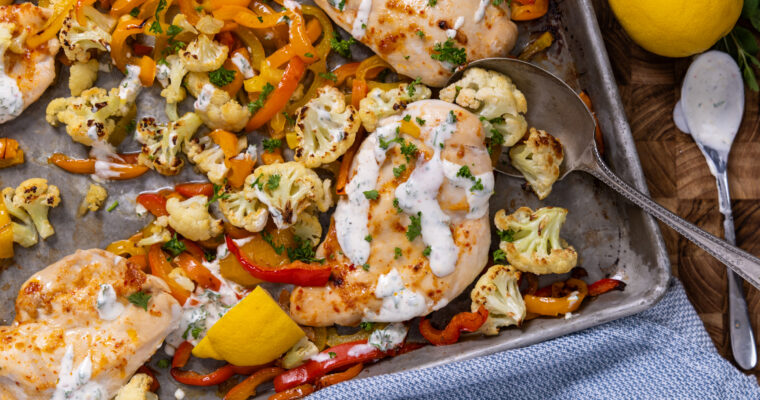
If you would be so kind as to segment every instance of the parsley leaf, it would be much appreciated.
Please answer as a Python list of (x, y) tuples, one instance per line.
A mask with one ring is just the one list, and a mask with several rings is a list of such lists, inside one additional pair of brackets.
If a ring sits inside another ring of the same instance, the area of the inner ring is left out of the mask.
[(418, 117), (416, 117), (416, 121), (420, 126), (424, 126), (426, 122), (425, 120)]
[(162, 359), (157, 362), (157, 366), (160, 368), (168, 368), (170, 365), (170, 361), (167, 359)]
[(427, 246), (424, 250), (422, 254), (424, 255), (422, 256), (428, 257), (430, 256), (431, 252), (432, 251), (430, 246)]
[(407, 122), (410, 122), (411, 120), (411, 115), (407, 114), (407, 115), (403, 117), (403, 120)]
[(481, 179), (479, 178), (477, 178), (474, 183), (470, 190), (472, 192), (479, 190), (484, 190), (484, 186)]
[(365, 331), (372, 331), (373, 327), (373, 323), (371, 322), (361, 322), (360, 324), (360, 328)]
[(418, 212), (416, 216), (412, 215), (410, 217), (410, 223), (407, 228), (406, 235), (409, 241), (413, 241), (416, 237), (421, 235), (421, 212)]
[(264, 231), (262, 234), (262, 239), (271, 246), (277, 255), (281, 255), (285, 250), (285, 246), (283, 244), (277, 245), (274, 243), (272, 235), (268, 232)]
[(265, 101), (271, 92), (275, 89), (274, 86), (269, 83), (266, 83), (261, 92), (257, 100), (253, 102), (249, 102), (248, 107), (250, 113), (253, 114), (257, 111), (264, 106)]
[(287, 254), (291, 262), (296, 261), (301, 261), (309, 263), (314, 262), (323, 263), (324, 259), (315, 259), (315, 253), (312, 247), (310, 240), (303, 239), (298, 236), (293, 236), (297, 247), (293, 248), (286, 248)]
[(281, 177), (279, 174), (272, 174), (274, 175), (270, 175), (265, 186), (267, 190), (274, 190), (278, 188), (280, 183)]
[(221, 185), (213, 184), (213, 193), (212, 197), (208, 201), (206, 205), (208, 206), (209, 205), (215, 202), (220, 199), (226, 199), (230, 197), (230, 194), (225, 192), (223, 186)]
[(252, 188), (258, 187), (259, 191), (263, 189), (263, 183), (260, 182), (260, 180), (261, 176), (257, 176), (253, 183), (249, 186)]
[(393, 203), (394, 208), (395, 208), (397, 213), (399, 214), (403, 213), (403, 208), (402, 210), (399, 204), (399, 200), (396, 198), (394, 198)]
[(337, 83), (338, 79), (337, 77), (334, 73), (330, 72), (324, 73), (325, 72), (321, 72), (318, 74), (321, 78), (332, 81), (336, 83)]
[(374, 200), (378, 199), (379, 195), (378, 191), (376, 190), (372, 190), (368, 191), (364, 191), (363, 193), (366, 199), (373, 200)]
[(402, 154), (404, 155), (408, 163), (409, 162), (410, 162), (412, 157), (416, 155), (417, 151), (417, 148), (415, 144), (410, 142), (404, 142), (406, 143), (402, 144), (400, 149)]
[(448, 39), (443, 44), (439, 43), (436, 43), (433, 48), (434, 54), (430, 54), (432, 59), (443, 62), (448, 62), (456, 66), (465, 64), (467, 60), (466, 55), (466, 50), (463, 48), (456, 48), (452, 39)]
[(172, 239), (162, 245), (161, 248), (171, 253), (174, 258), (181, 253), (187, 250), (186, 246), (183, 242), (179, 240), (176, 233), (174, 233)]
[(159, 22), (160, 21), (153, 21), (150, 26), (149, 31), (154, 33), (159, 34), (163, 33), (163, 30)]
[(417, 36), (422, 37), (420, 38), (424, 38), (426, 36), (424, 32), (421, 30), (417, 30), (416, 32)]
[(135, 7), (130, 11), (129, 15), (133, 17), (133, 18), (137, 18), (140, 12), (140, 8), (136, 7)]
[(402, 255), (402, 249), (398, 247), (395, 247), (394, 250), (394, 259), (397, 259), (401, 257)]
[(129, 302), (147, 311), (148, 305), (151, 295), (146, 293), (142, 291), (138, 291), (128, 296), (127, 298)]
[(167, 6), (167, 1), (165, 0), (159, 0), (158, 5), (155, 12), (155, 21), (151, 24), (150, 31), (159, 34), (163, 33), (163, 30), (159, 22), (159, 13), (164, 10)]
[(373, 239), (374, 238), (370, 235), (366, 235), (368, 236), (365, 236), (364, 240), (371, 243)]
[(493, 252), (493, 261), (496, 262), (505, 262), (507, 261), (505, 252), (500, 249), (498, 249)]
[(406, 89), (409, 97), (413, 97), (416, 91), (415, 86), (421, 83), (421, 78), (417, 77), (415, 80), (408, 84), (408, 85)]
[(516, 232), (511, 229), (510, 229), (502, 231), (503, 230), (497, 230), (497, 233), (501, 241), (509, 242), (513, 242), (515, 240), (514, 236)]
[(333, 32), (333, 38), (330, 39), (330, 45), (333, 50), (342, 56), (351, 59), (352, 55), (350, 46), (356, 43), (356, 40), (352, 37), (347, 40), (342, 40), (340, 36), (337, 32)]
[(450, 110), (447, 121), (449, 123), (455, 123), (459, 120), (458, 119), (456, 115), (453, 110)]
[(406, 164), (402, 164), (397, 167), (394, 167), (393, 170), (394, 177), (399, 178), (405, 171), (407, 167)]
[(428, 0), (428, 6), (433, 7), (437, 5), (437, 0)]
[(209, 79), (210, 82), (219, 87), (222, 87), (230, 83), (235, 79), (236, 71), (234, 70), (228, 70), (222, 66), (217, 69), (208, 73)]
[(461, 177), (470, 179), (474, 178), (468, 166), (467, 165), (463, 165), (458, 171), (456, 174), (457, 177)]
[(274, 152), (281, 147), (281, 143), (282, 143), (280, 139), (264, 139), (262, 142), (262, 146), (267, 153), (272, 153)]
[(363, 270), (368, 271), (369, 271), (370, 267), (371, 266), (367, 263), (363, 264), (365, 265), (362, 265)]
[(168, 28), (167, 30), (167, 34), (172, 37), (175, 36), (181, 32), (184, 29), (176, 25), (171, 24)]

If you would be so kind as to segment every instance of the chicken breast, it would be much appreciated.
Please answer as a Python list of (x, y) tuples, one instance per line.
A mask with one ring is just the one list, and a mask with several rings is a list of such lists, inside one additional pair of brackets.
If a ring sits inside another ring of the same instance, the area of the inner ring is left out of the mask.
[[(443, 87), (459, 62), (452, 63), (451, 58), (444, 56), (444, 62), (431, 57), (442, 53), (435, 50), (436, 45), (443, 46), (450, 38), (454, 48), (466, 50), (466, 62), (484, 58), (506, 56), (514, 46), (518, 33), (517, 27), (510, 19), (508, 1), (494, 7), (491, 0), (438, 0), (434, 6), (429, 0), (314, 0), (336, 23), (383, 58), (399, 73), (414, 78), (420, 77), (427, 86)], [(345, 4), (341, 12), (340, 4)]]
[[(327, 238), (316, 252), (334, 267), (330, 281), (326, 287), (296, 287), (291, 295), (290, 314), (298, 323), (311, 326), (354, 325), (362, 321), (392, 322), (403, 321), (427, 314), (444, 306), (462, 292), (479, 274), (487, 262), (490, 239), (488, 201), (493, 192), (494, 178), (490, 158), (484, 143), (484, 133), (477, 117), (459, 106), (437, 100), (425, 100), (410, 104), (404, 113), (381, 120), (376, 130), (362, 144), (353, 161), (350, 173), (351, 179), (346, 188), (347, 196), (341, 199), (333, 216), (333, 223)], [(403, 123), (410, 121), (421, 129), (418, 138), (398, 133)]]
[(28, 48), (26, 44), (26, 38), (33, 35), (43, 29), (44, 25), (51, 13), (50, 10), (38, 7), (31, 3), (23, 3), (6, 6), (0, 6), (0, 53), (2, 60), (0, 67), (0, 123), (4, 123), (17, 117), (23, 110), (36, 101), (53, 82), (55, 78), (55, 56), (60, 46), (58, 40), (54, 38), (33, 49)]
[[(0, 327), (0, 399), (111, 399), (134, 373), (159, 347), (174, 324), (180, 309), (178, 303), (169, 293), (166, 284), (158, 278), (144, 273), (135, 265), (105, 250), (83, 250), (66, 257), (36, 274), (23, 284), (16, 300), (16, 316), (12, 325)], [(127, 299), (132, 294), (132, 301), (147, 297), (147, 310)]]

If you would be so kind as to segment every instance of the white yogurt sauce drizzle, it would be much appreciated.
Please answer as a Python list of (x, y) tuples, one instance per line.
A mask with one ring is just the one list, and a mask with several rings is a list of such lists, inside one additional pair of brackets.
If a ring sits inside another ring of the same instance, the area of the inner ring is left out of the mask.
[(116, 292), (111, 284), (101, 284), (96, 301), (96, 308), (101, 319), (108, 321), (112, 321), (119, 317), (125, 308), (119, 301), (118, 303)]
[(169, 78), (171, 70), (167, 65), (163, 64), (158, 64), (156, 67), (156, 78), (159, 82), (164, 88), (168, 86), (170, 82), (169, 83)]
[(74, 371), (73, 365), (74, 357), (74, 350), (72, 345), (68, 345), (61, 363), (58, 382), (55, 390), (51, 398), (53, 400), (63, 400), (67, 399), (76, 400), (105, 400), (105, 392), (102, 386), (94, 382), (90, 381), (92, 377), (92, 363), (89, 352)]
[(395, 348), (402, 344), (407, 335), (408, 329), (403, 323), (395, 322), (382, 329), (375, 330), (371, 335), (368, 341), (368, 344), (382, 351), (387, 351)]
[(458, 30), (463, 26), (464, 22), (464, 17), (460, 16), (459, 16), (455, 22), (454, 27), (451, 29), (447, 29), (446, 32), (447, 37), (452, 38), (456, 37), (457, 33)]
[(475, 181), (480, 180), (483, 186), (482, 190), (472, 190), (474, 182), (468, 178), (456, 176), (462, 166), (443, 159), (443, 168), (444, 174), (449, 181), (457, 187), (465, 189), (469, 209), (466, 219), (477, 219), (482, 217), (488, 213), (488, 202), (491, 196), (494, 192), (494, 173), (490, 171), (483, 174), (474, 175)]
[(119, 98), (126, 102), (134, 102), (142, 87), (139, 77), (140, 73), (140, 67), (135, 65), (127, 65), (127, 76), (119, 83)]
[(210, 101), (215, 89), (213, 85), (206, 83), (203, 87), (197, 99), (194, 104), (195, 110), (200, 111), (206, 111), (210, 103)]
[(474, 15), (474, 20), (476, 23), (479, 22), (484, 18), (487, 6), (488, 6), (491, 1), (492, 0), (480, 0), (480, 3)]
[(16, 80), (5, 74), (3, 62), (0, 62), (0, 123), (3, 123), (13, 119), (19, 116), (23, 110), (23, 98), (18, 86)]
[(382, 299), (382, 304), (380, 310), (376, 313), (371, 310), (366, 310), (364, 320), (372, 322), (402, 322), (423, 314), (428, 310), (428, 305), (423, 295), (410, 289), (406, 288), (403, 280), (396, 268), (379, 277), (376, 285), (375, 294), (377, 298)]
[(255, 75), (254, 71), (251, 65), (248, 61), (243, 55), (239, 53), (235, 53), (231, 60), (233, 64), (237, 67), (245, 79), (249, 79), (254, 77)]
[(357, 11), (353, 24), (352, 29), (352, 36), (359, 40), (363, 38), (366, 32), (367, 24), (372, 7), (372, 0), (362, 0)]

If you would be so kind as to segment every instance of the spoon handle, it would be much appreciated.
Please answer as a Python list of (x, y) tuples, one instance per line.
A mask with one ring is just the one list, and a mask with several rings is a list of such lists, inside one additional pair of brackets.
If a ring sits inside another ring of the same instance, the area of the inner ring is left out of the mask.
[[(732, 351), (736, 363), (743, 369), (748, 370), (755, 367), (757, 360), (755, 341), (749, 317), (747, 304), (744, 295), (741, 277), (729, 269), (727, 272), (728, 280), (729, 326)], [(735, 245), (736, 240), (726, 171), (724, 167), (716, 177), (718, 189), (719, 207), (724, 217), (724, 236), (727, 242)]]
[(738, 248), (686, 221), (657, 203), (622, 180), (609, 169), (600, 158), (598, 151), (593, 148), (595, 162), (584, 165), (581, 169), (591, 174), (625, 197), (648, 213), (669, 226), (733, 270), (755, 287), (760, 288), (760, 259)]

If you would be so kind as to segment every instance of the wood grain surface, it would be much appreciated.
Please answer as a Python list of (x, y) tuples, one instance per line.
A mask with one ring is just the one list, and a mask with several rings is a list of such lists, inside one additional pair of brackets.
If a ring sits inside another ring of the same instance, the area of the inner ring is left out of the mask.
[[(714, 177), (710, 173), (703, 156), (689, 135), (678, 130), (673, 122), (672, 110), (680, 96), (680, 86), (691, 59), (672, 59), (657, 56), (644, 50), (632, 42), (617, 22), (606, 0), (594, 0), (595, 9), (633, 134), (651, 195), (659, 203), (689, 221), (718, 236), (723, 236), (722, 217), (718, 209), (717, 191)], [(733, 362), (728, 334), (727, 277), (725, 267), (706, 253), (670, 229), (660, 224), (667, 246), (673, 272), (683, 283), (689, 298), (699, 314), (719, 353)], [(733, 146), (728, 167), (730, 188), (738, 246), (760, 257), (760, 157), (760, 104), (758, 94), (747, 90), (744, 119)], [(745, 289), (756, 340), (760, 346), (760, 291), (745, 283)], [(760, 367), (751, 372), (760, 380)]]

